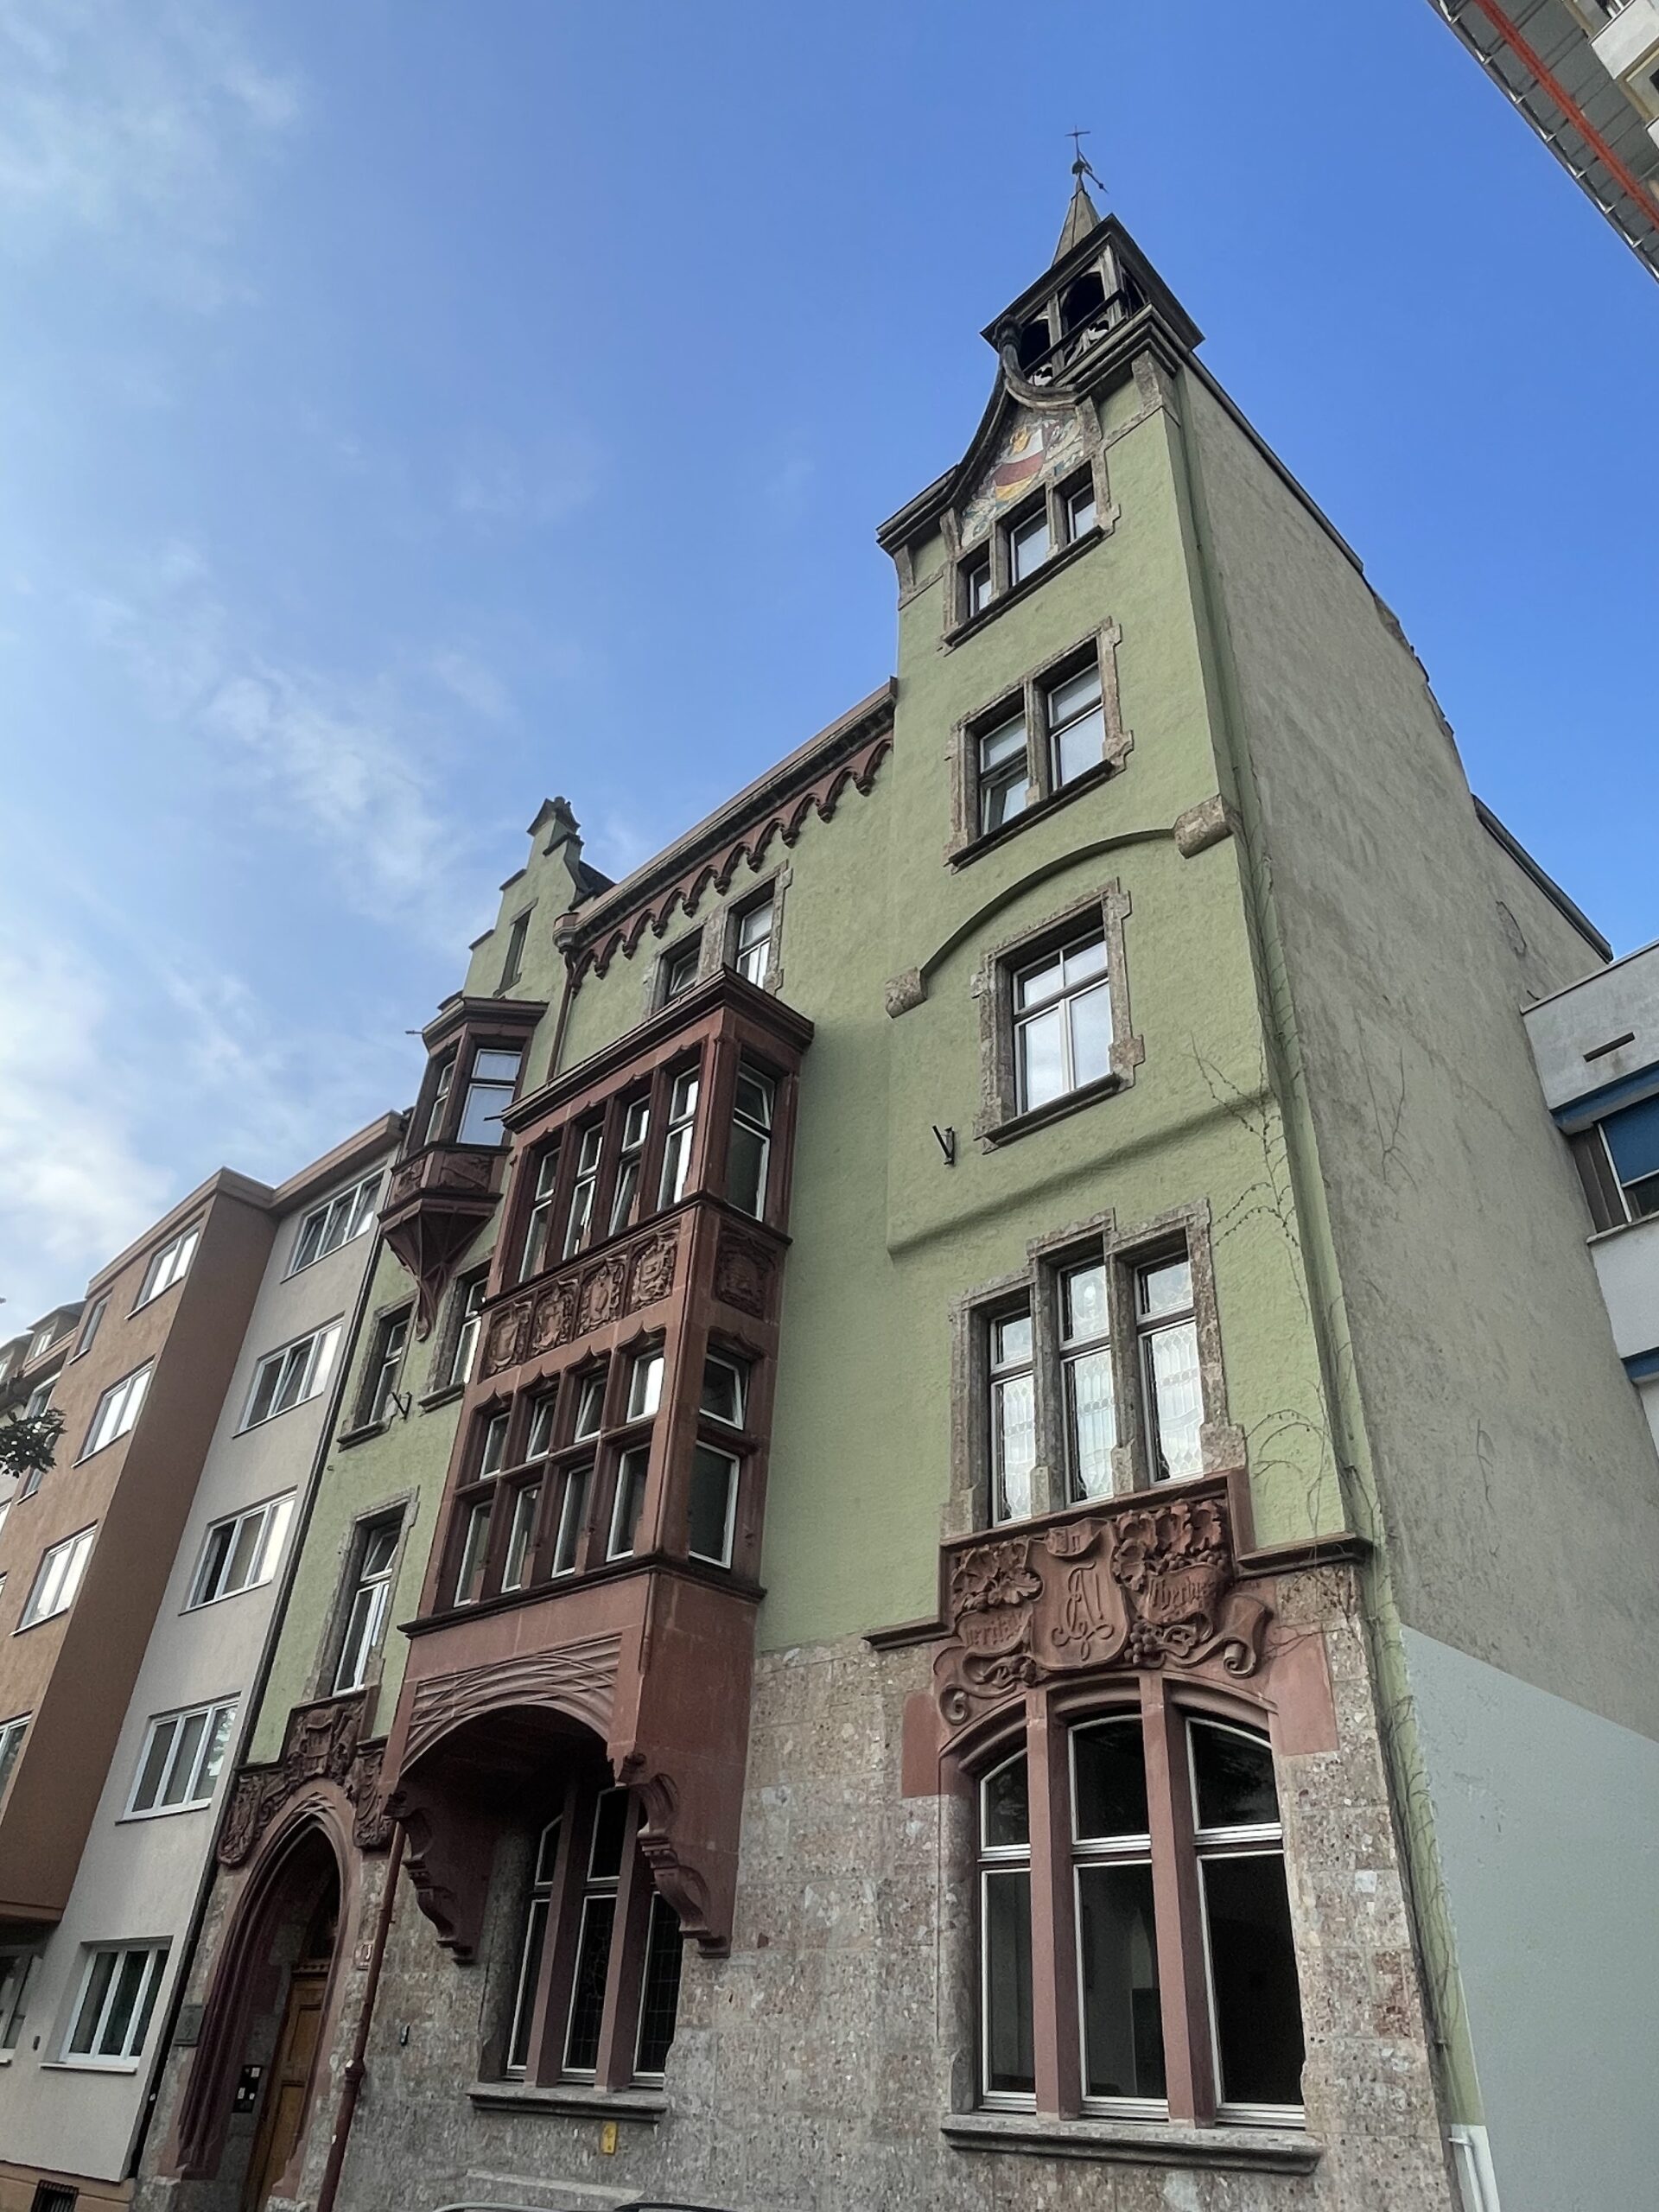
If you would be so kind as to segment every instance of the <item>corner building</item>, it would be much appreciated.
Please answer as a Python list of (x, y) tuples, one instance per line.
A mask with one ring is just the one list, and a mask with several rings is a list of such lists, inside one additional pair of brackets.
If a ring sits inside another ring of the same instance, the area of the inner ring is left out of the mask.
[[(1589, 1764), (1653, 1735), (1637, 1626), (1652, 1613), (1652, 1555), (1617, 1532), (1652, 1510), (1659, 1463), (1594, 1301), (1573, 1163), (1540, 1107), (1519, 1008), (1600, 965), (1608, 948), (1471, 796), (1421, 669), (1348, 550), (1196, 360), (1199, 334), (1127, 235), (1077, 189), (1052, 266), (991, 327), (995, 389), (964, 457), (880, 531), (899, 586), (898, 677), (619, 885), (594, 875), (563, 801), (549, 802), (463, 985), (427, 1031), (431, 1064), (386, 1200), (370, 1310), (245, 1775), (137, 2196), (143, 2206), (618, 2205), (640, 2195), (764, 2212), (864, 2207), (1493, 2208), (1627, 2202), (1624, 2147), (1560, 2120), (1563, 2068), (1470, 1980), (1418, 1704), (1479, 1727), (1496, 1801), (1535, 1791), (1529, 1715), (1542, 1701)], [(1531, 1893), (1558, 1839), (1508, 1824), (1478, 1882), (1483, 1928)], [(1532, 1990), (1585, 2000), (1584, 1900), (1529, 1932)], [(378, 1527), (397, 1595), (370, 1671), (334, 1688)], [(1573, 1595), (1567, 1618), (1516, 1595), (1541, 1586)]]

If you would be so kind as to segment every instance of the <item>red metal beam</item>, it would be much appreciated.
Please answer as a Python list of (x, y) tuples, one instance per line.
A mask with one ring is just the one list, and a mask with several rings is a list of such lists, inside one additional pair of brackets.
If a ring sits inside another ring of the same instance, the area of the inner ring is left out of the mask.
[(1481, 15), (1531, 73), (1570, 123), (1658, 229), (1659, 210), (1654, 188), (1637, 177), (1591, 123), (1542, 59), (1493, 0), (1465, 0), (1465, 4)]

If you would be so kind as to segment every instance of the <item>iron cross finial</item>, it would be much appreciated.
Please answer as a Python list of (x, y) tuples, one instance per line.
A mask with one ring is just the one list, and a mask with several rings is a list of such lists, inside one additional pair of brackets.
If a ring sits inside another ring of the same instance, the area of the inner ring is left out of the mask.
[(1103, 191), (1103, 182), (1082, 152), (1080, 139), (1093, 133), (1089, 130), (1075, 129), (1065, 134), (1071, 139), (1074, 148), (1074, 160), (1071, 165), (1071, 172), (1080, 183), (1085, 177), (1092, 181)]

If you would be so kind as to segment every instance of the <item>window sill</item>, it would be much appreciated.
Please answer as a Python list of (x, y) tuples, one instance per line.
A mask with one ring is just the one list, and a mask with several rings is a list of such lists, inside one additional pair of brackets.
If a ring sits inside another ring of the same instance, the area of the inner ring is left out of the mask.
[(39, 2070), (59, 2070), (104, 2075), (136, 2075), (140, 2069), (140, 2061), (86, 2058), (40, 2060)]
[(671, 2110), (665, 2094), (639, 2088), (611, 2092), (581, 2084), (533, 2085), (506, 2081), (474, 2083), (467, 2093), (474, 2109), (632, 2120), (654, 2126)]
[(951, 869), (959, 870), (1013, 838), (1027, 828), (1050, 817), (1063, 806), (1108, 783), (1121, 772), (1122, 763), (1116, 760), (1103, 760), (989, 832), (980, 833), (949, 851), (945, 856)]
[(940, 2125), (944, 2139), (957, 2149), (1210, 2170), (1306, 2173), (1314, 2169), (1323, 2147), (1303, 2134), (1287, 2131), (1224, 2126), (1202, 2128), (1169, 2123), (1120, 2120), (1095, 2116), (1069, 2120), (1032, 2114), (983, 2112), (948, 2115)]
[(423, 1412), (434, 1410), (460, 1398), (467, 1387), (466, 1381), (450, 1383), (425, 1394), (416, 1402)]
[(389, 1426), (389, 1421), (383, 1420), (361, 1424), (337, 1433), (334, 1440), (334, 1449), (346, 1450), (385, 1433)]
[(1123, 1087), (1124, 1077), (1116, 1071), (1033, 1109), (1017, 1114), (978, 1132), (982, 1142), (991, 1149), (1016, 1140), (1107, 1098)]
[(1105, 533), (1098, 524), (1051, 555), (1031, 575), (1009, 586), (991, 599), (988, 605), (945, 632), (940, 648), (948, 652), (983, 629), (1004, 610), (1030, 596), (1045, 582), (1101, 542)]

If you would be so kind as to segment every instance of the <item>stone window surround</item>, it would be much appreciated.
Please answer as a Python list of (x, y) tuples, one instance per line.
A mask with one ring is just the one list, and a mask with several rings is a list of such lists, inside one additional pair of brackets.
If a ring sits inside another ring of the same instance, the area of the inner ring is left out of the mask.
[(464, 1378), (450, 1382), (448, 1377), (461, 1330), (462, 1313), (469, 1287), (474, 1280), (488, 1278), (491, 1264), (488, 1255), (457, 1271), (452, 1281), (429, 1366), (429, 1388), (418, 1402), (423, 1412), (458, 1399), (467, 1385)]
[[(1098, 627), (1031, 667), (955, 724), (949, 741), (951, 827), (943, 857), (953, 869), (963, 867), (1122, 771), (1135, 742), (1122, 719), (1117, 658), (1123, 632), (1109, 618)], [(1082, 663), (1092, 644), (1098, 662), (1105, 732), (1103, 758), (1097, 766), (1055, 789), (1049, 789), (1050, 766), (1041, 701), (1046, 686), (1062, 678), (1071, 663)], [(1025, 718), (1032, 798), (1023, 810), (989, 832), (980, 830), (977, 747), (979, 734), (1013, 711), (1017, 700)]]
[(726, 967), (734, 966), (737, 921), (744, 912), (769, 897), (772, 906), (772, 925), (766, 968), (760, 988), (774, 996), (781, 992), (783, 975), (783, 934), (787, 890), (792, 879), (792, 864), (785, 861), (730, 896), (693, 926), (665, 939), (646, 964), (643, 984), (641, 1019), (662, 1009), (665, 966), (690, 937), (699, 939), (699, 959), (690, 989), (709, 982)]
[(368, 1353), (348, 1399), (352, 1410), (351, 1423), (334, 1436), (334, 1448), (348, 1448), (388, 1428), (388, 1420), (372, 1421), (368, 1419), (369, 1402), (379, 1370), (378, 1349), (388, 1325), (400, 1316), (406, 1316), (410, 1327), (399, 1363), (399, 1395), (406, 1395), (403, 1389), (414, 1335), (415, 1309), (414, 1302), (406, 1294), (385, 1301), (366, 1316), (358, 1338)]
[(1229, 1421), (1207, 1200), (1198, 1198), (1121, 1230), (1112, 1209), (1029, 1244), (1027, 1267), (967, 1293), (951, 1308), (953, 1386), (950, 1489), (942, 1535), (947, 1540), (992, 1527), (1017, 1530), (1022, 1523), (992, 1522), (988, 1332), (992, 1321), (1027, 1306), (1031, 1313), (1037, 1459), (1032, 1474), (1033, 1516), (1069, 1509), (1077, 1503), (1068, 1494), (1059, 1314), (1060, 1278), (1066, 1268), (1099, 1258), (1106, 1262), (1118, 1440), (1112, 1451), (1112, 1494), (1179, 1492), (1181, 1478), (1154, 1484), (1145, 1475), (1147, 1431), (1134, 1301), (1134, 1269), (1184, 1243), (1192, 1271), (1204, 1418), (1200, 1431), (1202, 1477), (1242, 1475), (1247, 1460), (1243, 1433)]
[[(1288, 2124), (1259, 2129), (1217, 2114), (1203, 1915), (1186, 1784), (1185, 1724), (1188, 1714), (1249, 1728), (1274, 1743), (1275, 1778), (1279, 1763), (1273, 1709), (1240, 1690), (1145, 1670), (1115, 1681), (1039, 1685), (1028, 1689), (1014, 1710), (992, 1716), (951, 1763), (972, 1803), (970, 1864), (977, 1870), (977, 1782), (1022, 1748), (1029, 1761), (1033, 2021), (1037, 2075), (1033, 2107), (987, 2101), (945, 2117), (942, 2131), (958, 2148), (1066, 2150), (1080, 2157), (1129, 2158), (1200, 2166), (1236, 2164), (1305, 2171), (1318, 2160), (1320, 2147)], [(1072, 1727), (1116, 1713), (1139, 1713), (1145, 1732), (1167, 2082), (1167, 2121), (1083, 2109), (1081, 2024), (1076, 1972), (1068, 1737)], [(972, 1904), (963, 1918), (978, 1961), (981, 1940), (976, 1870)], [(1168, 2131), (1173, 2157), (1158, 2158), (1155, 2147)], [(982, 2024), (977, 1996), (973, 2006), (976, 2054)]]
[[(1144, 1040), (1133, 1033), (1124, 941), (1124, 923), (1132, 911), (1130, 899), (1114, 877), (1037, 923), (992, 946), (983, 954), (970, 988), (979, 1009), (980, 1098), (972, 1133), (985, 1152), (1130, 1086), (1144, 1056)], [(1028, 1110), (1020, 1109), (1014, 1029), (1013, 979), (1015, 969), (1060, 946), (1097, 917), (1103, 926), (1113, 1029), (1109, 1075)]]
[[(963, 545), (952, 563), (950, 598), (946, 608), (944, 645), (947, 650), (985, 624), (1016, 596), (1023, 597), (1047, 577), (1064, 557), (1096, 543), (1105, 535), (1102, 518), (1109, 515), (1104, 454), (1097, 451), (1063, 474), (1057, 474), (995, 519), (988, 534)], [(1021, 579), (1012, 576), (1012, 537), (1040, 510), (1047, 516), (1051, 551), (1035, 569)], [(1086, 477), (1094, 494), (1096, 520), (1074, 538), (1069, 533), (1069, 502)], [(968, 607), (967, 584), (969, 570), (988, 552), (990, 563), (990, 595), (985, 607), (975, 612)]]
[[(399, 1531), (389, 1572), (391, 1587), (395, 1595), (411, 1529), (420, 1516), (420, 1493), (411, 1487), (386, 1496), (353, 1513), (340, 1552), (334, 1587), (301, 1706), (362, 1698), (364, 1705), (359, 1732), (365, 1738), (374, 1733), (375, 1707), (384, 1669), (386, 1636), (370, 1659), (362, 1684), (351, 1691), (334, 1692), (332, 1686), (348, 1620), (369, 1527), (398, 1515)], [(389, 1605), (385, 1629), (392, 1628), (392, 1607)]]

